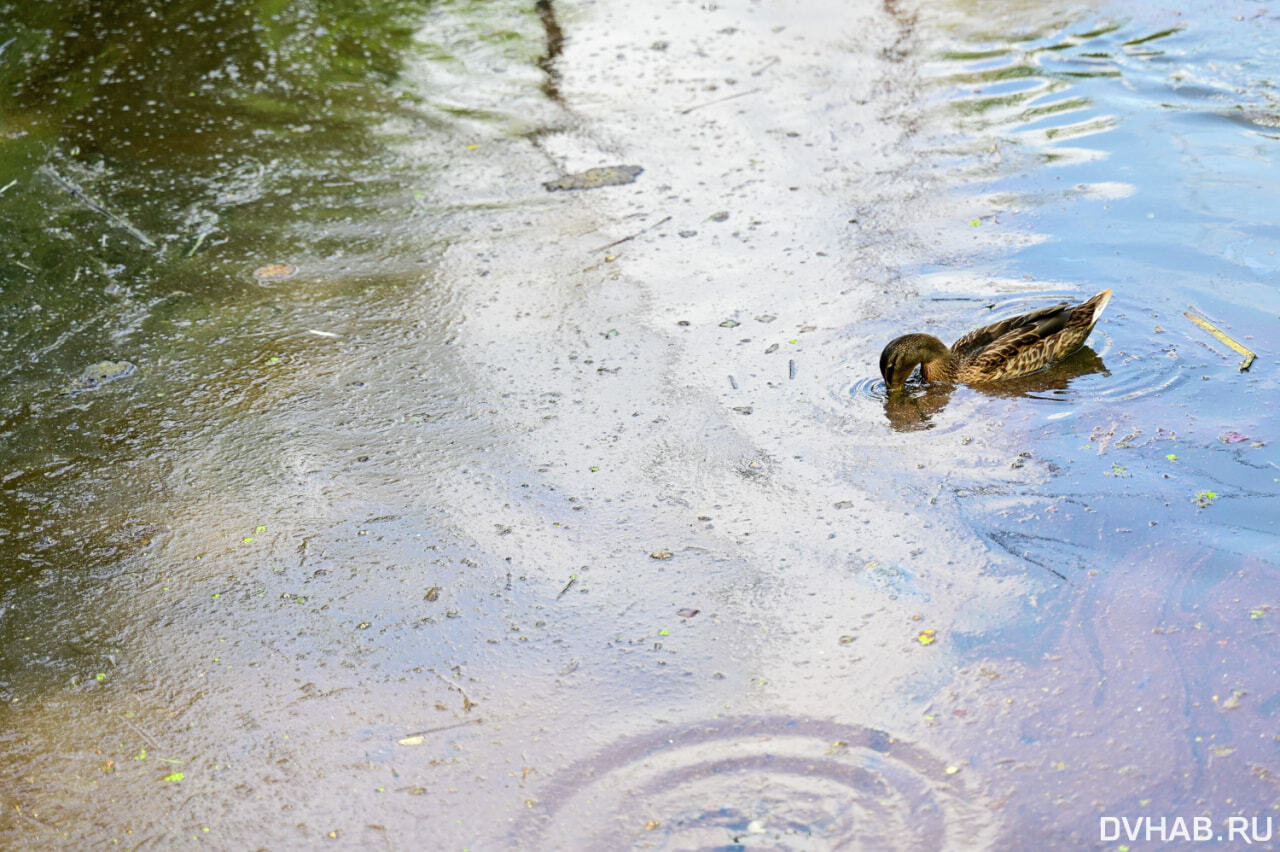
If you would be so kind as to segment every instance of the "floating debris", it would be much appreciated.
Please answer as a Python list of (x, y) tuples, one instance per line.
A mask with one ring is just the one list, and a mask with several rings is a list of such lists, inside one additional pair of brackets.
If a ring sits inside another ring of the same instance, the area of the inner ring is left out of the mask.
[(79, 375), (61, 388), (58, 395), (63, 397), (75, 395), (96, 389), (109, 382), (129, 376), (136, 370), (136, 365), (127, 361), (115, 361), (105, 360), (89, 365)]
[(1250, 440), (1249, 437), (1235, 430), (1231, 430), (1218, 437), (1221, 442), (1229, 444), (1236, 443), (1241, 443)]
[(286, 263), (278, 263), (263, 266), (256, 269), (253, 274), (256, 279), (263, 282), (284, 280), (292, 277), (297, 274), (298, 268), (294, 265)]
[[(636, 238), (664, 224), (673, 218), (669, 215), (634, 233), (611, 242), (594, 250), (597, 251), (603, 251)], [(612, 262), (616, 259), (616, 255), (610, 255), (605, 257), (605, 262)]]
[(1256, 358), (1256, 354), (1220, 330), (1206, 319), (1195, 315), (1189, 311), (1184, 312), (1184, 316), (1241, 355), (1243, 359), (1239, 366), (1239, 372), (1247, 371)]
[(673, 552), (666, 550), (656, 550), (649, 554), (652, 559), (659, 560), (667, 560), (673, 558)]
[(1220, 706), (1224, 710), (1233, 710), (1238, 709), (1241, 705), (1241, 699), (1248, 693), (1244, 690), (1233, 690), (1231, 695), (1222, 701)]
[(719, 324), (719, 327), (726, 328), (734, 328), (739, 326), (741, 324), (737, 321), (732, 319), (726, 319)]
[(156, 248), (157, 244), (148, 236), (122, 216), (109, 210), (106, 206), (87, 195), (84, 190), (70, 180), (64, 177), (48, 165), (42, 165), (38, 170), (72, 196), (90, 209), (104, 217), (113, 224), (124, 230), (144, 245), (150, 248)]
[(556, 180), (544, 182), (543, 185), (547, 191), (566, 191), (590, 189), (628, 184), (633, 183), (644, 170), (641, 166), (623, 165), (594, 168), (581, 172), (564, 176)]
[(747, 91), (739, 92), (709, 101), (688, 107), (679, 111), (679, 114), (686, 115), (701, 108), (721, 103), (730, 100), (755, 94), (761, 92), (762, 88), (755, 88)]

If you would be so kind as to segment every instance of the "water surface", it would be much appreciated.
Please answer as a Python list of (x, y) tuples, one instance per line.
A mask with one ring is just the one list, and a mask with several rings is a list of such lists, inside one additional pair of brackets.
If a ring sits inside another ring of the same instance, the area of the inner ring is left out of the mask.
[[(5, 844), (20, 847), (170, 846), (194, 839), (233, 849), (329, 843), (397, 848), (899, 848), (1116, 847), (1098, 831), (1101, 816), (1265, 817), (1273, 808), (1277, 546), (1276, 366), (1266, 332), (1275, 315), (1277, 15), (1255, 4), (1080, 4), (1065, 11), (1016, 2), (865, 5), (393, 3), (192, 2), (123, 7), (0, 5), (0, 635)], [(922, 390), (905, 401), (886, 400), (874, 367), (884, 341), (914, 329), (953, 339), (978, 323), (1111, 287), (1116, 294), (1088, 349), (1048, 372), (1001, 387)], [(641, 165), (635, 183), (559, 193), (543, 185), (594, 167)], [(1259, 355), (1251, 368), (1184, 315), (1203, 316)]]

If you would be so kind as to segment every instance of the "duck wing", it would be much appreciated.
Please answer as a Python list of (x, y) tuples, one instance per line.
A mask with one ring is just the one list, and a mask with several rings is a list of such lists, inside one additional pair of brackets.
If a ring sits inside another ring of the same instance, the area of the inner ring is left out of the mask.
[(959, 375), (962, 380), (971, 382), (992, 381), (1024, 375), (1039, 370), (1079, 347), (1084, 337), (1072, 340), (1070, 335), (1062, 334), (1065, 324), (1046, 336), (1039, 327), (1017, 328), (989, 343), (982, 349), (961, 360)]
[(957, 376), (961, 381), (974, 382), (990, 381), (1016, 377), (1037, 371), (1071, 354), (1084, 344), (1111, 296), (1109, 289), (1078, 305), (1060, 304), (1001, 322), (969, 334), (957, 342), (957, 347), (964, 345), (964, 351), (960, 355)]
[(1067, 327), (1075, 306), (1065, 302), (1010, 318), (973, 330), (959, 338), (951, 347), (952, 352), (963, 361), (974, 359), (999, 342), (1002, 349), (1010, 345), (1013, 340), (1020, 340), (1030, 336), (1022, 345), (1046, 338)]

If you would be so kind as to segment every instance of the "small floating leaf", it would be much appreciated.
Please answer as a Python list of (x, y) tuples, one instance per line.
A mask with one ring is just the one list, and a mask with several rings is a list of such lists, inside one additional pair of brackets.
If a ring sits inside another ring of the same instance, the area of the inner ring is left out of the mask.
[(254, 271), (254, 277), (260, 281), (270, 281), (285, 280), (297, 274), (298, 268), (292, 264), (282, 263), (261, 266)]
[(130, 376), (136, 369), (136, 365), (127, 361), (111, 361), (107, 360), (94, 363), (84, 368), (78, 376), (59, 389), (59, 396), (73, 396), (88, 391), (94, 390), (109, 382)]
[(933, 644), (936, 640), (936, 629), (927, 629), (920, 632), (916, 638), (919, 643), (923, 645), (928, 645)]
[(630, 184), (644, 171), (643, 167), (632, 165), (623, 165), (594, 168), (581, 172), (564, 176), (556, 180), (544, 182), (544, 186), (547, 191), (565, 191), (591, 189), (603, 187)]
[(185, 776), (183, 772), (174, 772), (164, 777), (163, 781), (170, 782), (176, 782), (184, 780)]

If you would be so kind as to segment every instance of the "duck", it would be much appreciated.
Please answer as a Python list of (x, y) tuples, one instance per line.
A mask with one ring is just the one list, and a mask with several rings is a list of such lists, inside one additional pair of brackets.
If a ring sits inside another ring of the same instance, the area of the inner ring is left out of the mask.
[(1078, 304), (1065, 302), (1006, 319), (974, 330), (962, 336), (949, 348), (933, 335), (916, 333), (899, 336), (884, 347), (880, 359), (880, 371), (890, 391), (900, 390), (918, 365), (925, 383), (982, 384), (1029, 375), (1065, 358), (1081, 348), (1097, 323), (1112, 295), (1109, 288)]

